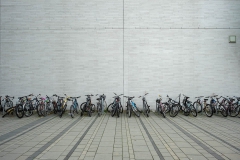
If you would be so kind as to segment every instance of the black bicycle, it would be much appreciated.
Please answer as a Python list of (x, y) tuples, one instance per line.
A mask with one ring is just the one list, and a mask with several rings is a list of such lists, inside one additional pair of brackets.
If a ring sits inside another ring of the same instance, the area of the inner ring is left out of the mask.
[(119, 117), (121, 111), (122, 114), (121, 110), (122, 106), (121, 108), (121, 100), (120, 96), (124, 95), (123, 94), (117, 95), (114, 93), (116, 95), (112, 98), (114, 98), (113, 104), (112, 102), (109, 106), (110, 109), (111, 107), (111, 114), (112, 118), (116, 113), (117, 117)]
[(92, 95), (84, 95), (87, 96), (86, 101), (87, 102), (82, 103), (80, 106), (81, 112), (81, 116), (83, 116), (84, 112), (87, 112), (89, 117), (91, 117), (91, 116), (95, 109), (95, 105), (91, 103), (91, 96), (95, 96), (91, 94)]
[(112, 111), (114, 107), (114, 105), (116, 102), (117, 100), (119, 103), (120, 114), (121, 113), (123, 113), (123, 108), (121, 102), (121, 97), (120, 96), (124, 95), (122, 94), (118, 95), (115, 93), (114, 92), (115, 96), (114, 97), (113, 96), (114, 100), (111, 104), (108, 105), (107, 110), (108, 112), (112, 112)]
[(54, 114), (58, 114), (60, 116), (62, 113), (62, 109), (61, 108), (63, 103), (63, 99), (66, 97), (62, 97), (55, 94), (52, 95), (56, 97), (57, 97), (57, 101), (53, 101), (53, 108)]
[(178, 113), (181, 107), (180, 101), (180, 97), (181, 95), (180, 93), (178, 97), (179, 97), (179, 102), (176, 101), (171, 98), (167, 95), (168, 100), (169, 101), (165, 103), (168, 107), (169, 111), (169, 115), (172, 117), (175, 117)]
[(150, 109), (150, 107), (147, 103), (147, 101), (145, 97), (147, 94), (150, 94), (148, 93), (146, 93), (142, 96), (137, 97), (140, 98), (142, 97), (143, 105), (143, 114), (147, 116), (148, 117), (149, 117)]

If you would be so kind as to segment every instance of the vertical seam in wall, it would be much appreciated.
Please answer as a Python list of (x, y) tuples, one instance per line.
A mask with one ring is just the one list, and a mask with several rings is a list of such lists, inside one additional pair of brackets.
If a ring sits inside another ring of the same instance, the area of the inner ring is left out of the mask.
[[(124, 70), (124, 0), (123, 1), (123, 96), (124, 94), (124, 77), (125, 79)], [(124, 100), (123, 98), (123, 102), (124, 104)]]

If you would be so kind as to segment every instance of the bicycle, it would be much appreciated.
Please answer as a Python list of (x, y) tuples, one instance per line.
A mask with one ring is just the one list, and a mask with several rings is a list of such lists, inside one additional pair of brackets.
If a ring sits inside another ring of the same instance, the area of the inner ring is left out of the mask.
[(203, 106), (203, 110), (207, 116), (208, 117), (212, 117), (213, 113), (213, 109), (210, 104), (207, 103), (209, 97), (205, 97), (203, 102), (204, 108)]
[[(97, 104), (97, 108), (98, 116), (101, 116), (103, 114), (104, 108), (106, 108), (107, 105), (105, 100), (106, 98), (107, 97), (103, 94), (104, 95), (99, 95), (99, 98), (95, 99), (98, 101)], [(97, 93), (96, 97), (98, 95)]]
[[(229, 116), (234, 117), (235, 117), (239, 114), (240, 110), (240, 97), (235, 97), (235, 96), (232, 98), (227, 99), (227, 104), (229, 115)], [(234, 102), (236, 98), (236, 102), (234, 104)]]
[(193, 105), (197, 111), (199, 113), (203, 112), (203, 106), (202, 108), (203, 102), (201, 99), (202, 98), (205, 96), (200, 96), (198, 97), (194, 97), (198, 99), (193, 103)]
[[(216, 98), (218, 96), (219, 95), (214, 95), (212, 96), (205, 97), (208, 98), (212, 99), (210, 101), (210, 105), (213, 111), (213, 113), (218, 114), (220, 111), (221, 113), (224, 117), (227, 117), (228, 113), (226, 112), (228, 112), (226, 108), (225, 107), (225, 99), (223, 99), (220, 103), (219, 100), (221, 97), (220, 98)], [(216, 101), (214, 98), (218, 99)]]
[(33, 113), (33, 107), (31, 99), (27, 97), (33, 96), (33, 94), (29, 94), (31, 95), (20, 97), (18, 97), (18, 101), (17, 103), (15, 112), (18, 118), (22, 118), (25, 115), (27, 117), (31, 116)]
[(52, 95), (56, 97), (57, 97), (57, 102), (55, 101), (53, 101), (54, 114), (57, 114), (57, 112), (60, 117), (61, 113), (61, 108), (63, 101), (64, 97), (61, 97), (55, 94)]
[(91, 103), (91, 96), (95, 96), (91, 94), (92, 95), (84, 95), (87, 96), (86, 101), (87, 102), (83, 102), (80, 106), (81, 112), (81, 116), (83, 116), (83, 113), (86, 112), (87, 112), (89, 117), (91, 117), (92, 113), (93, 111), (94, 113), (95, 105)]
[(65, 97), (63, 100), (63, 102), (60, 108), (60, 112), (59, 110), (60, 114), (59, 117), (60, 115), (60, 119), (65, 112), (67, 107), (67, 101), (70, 101), (69, 97), (65, 94), (64, 93)]
[(49, 115), (53, 107), (52, 101), (50, 97), (46, 95), (46, 98), (42, 97), (40, 98), (41, 100), (39, 109), (38, 114), (39, 112), (39, 116), (44, 116), (44, 117), (48, 115), (48, 113)]
[(150, 94), (148, 93), (146, 93), (142, 96), (137, 97), (140, 98), (142, 97), (143, 105), (143, 114), (147, 116), (148, 117), (149, 117), (150, 109), (150, 107), (147, 103), (147, 101), (145, 97), (147, 94)]
[(133, 111), (134, 113), (137, 117), (140, 117), (140, 111), (137, 107), (135, 103), (134, 103), (132, 99), (135, 97), (123, 96), (126, 98), (128, 98), (127, 103), (127, 107), (126, 105), (127, 109), (126, 113), (127, 113), (130, 118), (132, 113)]
[(166, 117), (166, 114), (169, 110), (168, 106), (166, 102), (164, 103), (162, 103), (162, 99), (161, 95), (158, 96), (160, 97), (156, 99), (156, 113), (157, 111), (160, 115), (161, 113), (164, 118)]
[(193, 103), (193, 105), (196, 109), (198, 113), (200, 113), (205, 112), (205, 113), (207, 117), (211, 117), (213, 114), (213, 110), (211, 106), (209, 105), (211, 104), (207, 104), (208, 99), (204, 98), (203, 102), (201, 99), (202, 98), (205, 96), (200, 96), (198, 97), (194, 97), (198, 99)]
[(119, 117), (119, 115), (121, 112), (121, 100), (120, 96), (124, 95), (123, 94), (117, 95), (115, 94), (117, 93), (113, 93), (116, 95), (113, 97), (114, 99), (113, 104), (112, 102), (109, 106), (109, 109), (111, 105), (111, 114), (112, 118), (116, 113), (117, 117)]
[(116, 102), (120, 104), (119, 105), (120, 113), (123, 113), (123, 108), (121, 102), (121, 97), (120, 96), (124, 95), (122, 94), (118, 95), (115, 93), (114, 92), (115, 96), (111, 98), (114, 98), (114, 101), (110, 104), (109, 105), (107, 108), (108, 113), (109, 112), (113, 112), (112, 111)]
[(182, 108), (183, 111), (185, 116), (188, 116), (190, 113), (191, 112), (194, 117), (197, 117), (197, 111), (195, 107), (193, 106), (192, 102), (188, 100), (190, 97), (186, 96), (183, 94), (184, 98), (183, 99), (182, 105), (183, 103)]
[(72, 101), (72, 105), (70, 107), (70, 114), (73, 119), (74, 117), (74, 113), (79, 114), (80, 110), (80, 108), (78, 104), (77, 99), (81, 97), (82, 96), (77, 96), (79, 97), (69, 97), (70, 101)]
[[(4, 101), (4, 104), (2, 110), (3, 114), (2, 112), (3, 115), (2, 116), (3, 119), (6, 115), (10, 115), (11, 114), (12, 116), (15, 110), (15, 106), (14, 108), (12, 100), (15, 98), (13, 97), (11, 97), (7, 95), (6, 95), (4, 99), (2, 101)], [(0, 102), (1, 103), (1, 100)]]
[(178, 98), (179, 96), (179, 102), (176, 101), (172, 99), (167, 95), (168, 100), (169, 101), (165, 103), (168, 107), (169, 111), (169, 115), (172, 117), (175, 117), (178, 113), (181, 107), (182, 107), (180, 103), (180, 98), (181, 94), (179, 94)]

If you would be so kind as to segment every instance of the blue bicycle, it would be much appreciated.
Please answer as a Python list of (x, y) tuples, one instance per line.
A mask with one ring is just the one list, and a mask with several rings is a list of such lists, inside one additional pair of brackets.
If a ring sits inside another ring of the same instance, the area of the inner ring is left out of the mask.
[(70, 107), (70, 114), (73, 119), (74, 117), (75, 112), (77, 114), (79, 114), (80, 110), (80, 106), (78, 104), (77, 99), (81, 97), (82, 96), (77, 96), (79, 97), (69, 97), (70, 101), (72, 101), (72, 105)]
[(131, 113), (134, 112), (134, 114), (138, 117), (140, 117), (140, 112), (141, 112), (137, 107), (135, 103), (134, 103), (132, 99), (135, 97), (123, 96), (126, 98), (128, 98), (127, 104), (126, 108), (127, 106), (127, 110), (126, 113), (127, 113), (129, 117), (131, 117)]

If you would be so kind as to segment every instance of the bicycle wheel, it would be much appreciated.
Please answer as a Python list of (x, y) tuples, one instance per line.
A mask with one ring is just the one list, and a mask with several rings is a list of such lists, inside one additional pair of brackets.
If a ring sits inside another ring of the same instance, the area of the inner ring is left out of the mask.
[(45, 104), (41, 104), (40, 107), (40, 111), (41, 115), (45, 117), (46, 115), (46, 108)]
[(77, 103), (76, 108), (76, 110), (75, 110), (78, 115), (81, 111), (80, 107)]
[(140, 114), (137, 108), (138, 107), (133, 107), (132, 110), (137, 117), (140, 117)]
[(239, 108), (237, 104), (232, 104), (234, 105), (230, 107), (229, 110), (229, 115), (232, 117), (236, 117), (239, 113)]
[(107, 110), (109, 112), (111, 112), (112, 111), (113, 103), (112, 103), (108, 105)]
[(119, 116), (120, 112), (119, 114), (120, 111), (119, 104), (117, 104), (116, 109), (116, 114), (118, 118)]
[(119, 106), (120, 110), (120, 113), (123, 113), (123, 108), (121, 104), (121, 102)]
[(22, 104), (18, 104), (16, 107), (16, 108), (15, 112), (18, 118), (22, 118), (24, 116), (24, 112)]
[(85, 102), (83, 102), (80, 106), (81, 111), (84, 112), (84, 107), (85, 109), (84, 105), (87, 103)]
[(147, 117), (149, 117), (149, 110), (148, 112), (149, 109), (147, 103), (144, 103), (144, 110), (146, 114)]
[(24, 108), (24, 113), (26, 117), (30, 117), (33, 113), (33, 110), (31, 108), (29, 103), (27, 103)]
[(208, 103), (204, 109), (205, 113), (207, 116), (208, 117), (212, 117), (213, 113), (213, 109), (212, 108)]
[(97, 106), (97, 110), (99, 118), (100, 117), (102, 112), (102, 108), (100, 104), (98, 102)]
[(39, 103), (36, 107), (37, 112), (38, 116), (41, 116), (40, 105)]
[(91, 117), (92, 113), (92, 111), (90, 109), (88, 112), (88, 116)]
[(226, 108), (222, 106), (221, 115), (222, 113), (223, 117), (227, 117), (228, 113), (228, 109), (226, 109)]
[(170, 109), (169, 114), (171, 117), (175, 117), (178, 113), (179, 109), (178, 110), (178, 105), (173, 105)]
[(192, 105), (190, 105), (192, 115), (195, 117), (197, 117), (197, 112), (196, 108)]
[(128, 113), (129, 119), (131, 117), (131, 113), (132, 111), (131, 106), (128, 106)]
[(194, 102), (193, 105), (198, 113), (201, 113), (202, 111), (202, 105), (198, 102)]
[(94, 113), (95, 111), (95, 105), (93, 104), (91, 104), (91, 112)]
[(70, 107), (70, 114), (73, 119), (74, 117), (74, 106), (72, 104)]
[(113, 117), (115, 115), (116, 111), (116, 103), (115, 106), (114, 105), (111, 111), (111, 116)]
[(55, 115), (57, 112), (57, 103), (55, 102), (52, 103), (53, 107), (53, 111)]
[(168, 106), (164, 105), (163, 105), (161, 110), (163, 118), (164, 117), (165, 119), (166, 115), (166, 107)]

